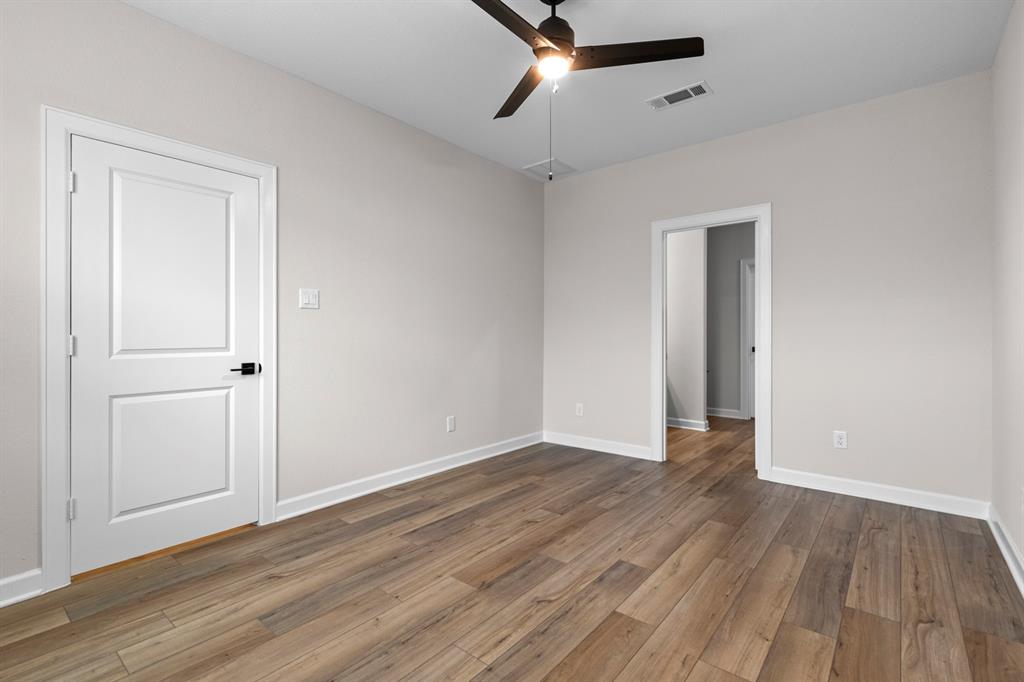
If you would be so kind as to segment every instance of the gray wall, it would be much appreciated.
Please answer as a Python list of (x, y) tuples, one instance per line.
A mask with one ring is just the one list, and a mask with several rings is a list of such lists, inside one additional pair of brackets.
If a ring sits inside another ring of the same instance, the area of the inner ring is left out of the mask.
[(706, 418), (706, 354), (705, 350), (706, 336), (705, 320), (706, 312), (706, 230), (691, 230), (668, 234), (666, 248), (666, 417), (703, 423)]
[(992, 72), (993, 84), (995, 192), (994, 335), (994, 393), (992, 422), (994, 429), (993, 486), (993, 506), (1019, 550), (1024, 547), (1024, 6), (1018, 1), (1012, 10)]
[[(992, 110), (989, 72), (981, 73), (570, 177), (546, 186), (545, 238), (544, 421), (547, 430), (641, 446), (650, 446), (650, 222), (771, 201), (773, 225), (773, 454), (778, 467), (988, 500), (991, 488), (992, 348)], [(849, 450), (832, 449), (832, 430), (848, 431)], [(586, 402), (586, 417), (574, 417), (574, 403)]]
[[(40, 112), (44, 103), (279, 166), (279, 495), (286, 498), (537, 431), (541, 428), (543, 205), (541, 184), (299, 79), (194, 36), (119, 2), (0, 2), (0, 446), (0, 578), (39, 566)], [(320, 311), (296, 310), (296, 289), (301, 286), (321, 288)], [(445, 434), (445, 415), (457, 415), (458, 432)]]
[(755, 257), (755, 227), (753, 223), (716, 227), (708, 230), (707, 245), (707, 359), (708, 374), (707, 405), (711, 408), (741, 410), (740, 344), (741, 321), (740, 308), (740, 259)]

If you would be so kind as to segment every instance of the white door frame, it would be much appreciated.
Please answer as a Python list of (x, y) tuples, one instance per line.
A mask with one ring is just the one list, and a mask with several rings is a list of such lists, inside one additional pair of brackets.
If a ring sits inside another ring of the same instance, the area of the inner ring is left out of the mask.
[(651, 225), (651, 412), (650, 426), (651, 460), (666, 461), (666, 401), (665, 397), (666, 307), (666, 285), (665, 280), (666, 236), (670, 232), (749, 222), (755, 222), (755, 250), (757, 282), (756, 321), (758, 358), (755, 381), (756, 400), (755, 449), (755, 466), (761, 478), (770, 474), (772, 459), (771, 445), (772, 415), (771, 364), (771, 203), (655, 221)]
[(260, 306), (260, 359), (264, 369), (259, 376), (259, 524), (275, 521), (277, 457), (277, 349), (277, 275), (276, 271), (277, 213), (276, 167), (47, 106), (42, 107), (42, 211), (41, 419), (40, 525), (41, 543), (42, 587), (44, 592), (69, 584), (71, 531), (67, 508), (70, 492), (70, 465), (69, 252), (70, 246), (71, 138), (73, 134), (199, 164), (255, 178), (259, 181)]
[(740, 372), (740, 411), (744, 419), (751, 419), (754, 415), (751, 406), (751, 401), (756, 405), (754, 390), (754, 383), (750, 368), (751, 357), (747, 348), (751, 346), (757, 347), (756, 336), (756, 327), (752, 329), (749, 323), (751, 310), (749, 306), (753, 305), (756, 314), (756, 300), (757, 284), (755, 279), (756, 275), (756, 260), (752, 258), (744, 258), (739, 261), (740, 322), (739, 366)]

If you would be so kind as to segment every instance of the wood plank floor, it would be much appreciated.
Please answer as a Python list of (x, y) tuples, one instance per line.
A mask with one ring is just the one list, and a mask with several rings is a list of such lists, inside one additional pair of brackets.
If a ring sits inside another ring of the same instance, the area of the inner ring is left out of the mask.
[(986, 525), (973, 520), (759, 481), (753, 473), (753, 423), (715, 419), (709, 433), (669, 429), (670, 463), (659, 464), (551, 445), (539, 445), (377, 493), (304, 516), (104, 573), (49, 594), (0, 610), (0, 680), (442, 680), (626, 680), (751, 681), (1024, 680), (1024, 606)]

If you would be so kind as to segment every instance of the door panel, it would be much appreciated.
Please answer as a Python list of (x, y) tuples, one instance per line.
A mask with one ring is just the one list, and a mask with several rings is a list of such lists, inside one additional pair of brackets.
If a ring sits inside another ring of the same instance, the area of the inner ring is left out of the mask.
[[(112, 518), (117, 520), (141, 511), (151, 511), (180, 502), (225, 492), (230, 480), (233, 456), (230, 426), (233, 417), (230, 389), (219, 389), (111, 397), (111, 482)], [(189, 425), (184, 429), (177, 428), (183, 424)]]
[(259, 362), (259, 319), (258, 180), (249, 177), (73, 135), (72, 158), (77, 190), (71, 196), (71, 325), (78, 344), (71, 365), (71, 486), (78, 516), (72, 523), (72, 574), (85, 571), (255, 521), (258, 516), (258, 377), (229, 371), (245, 362)]
[[(160, 351), (227, 350), (229, 334), (229, 287), (232, 228), (231, 193), (183, 184), (115, 169), (112, 175), (112, 296), (114, 353)], [(181, 310), (189, 311), (185, 318), (176, 313)]]

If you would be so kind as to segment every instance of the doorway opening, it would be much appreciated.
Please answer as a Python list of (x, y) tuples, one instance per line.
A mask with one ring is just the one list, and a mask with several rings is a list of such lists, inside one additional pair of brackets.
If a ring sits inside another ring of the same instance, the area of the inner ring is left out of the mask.
[(652, 331), (651, 428), (652, 458), (658, 461), (699, 456), (718, 446), (736, 445), (754, 451), (754, 467), (765, 477), (771, 465), (771, 354), (770, 203), (755, 206), (658, 221), (652, 224)]
[[(753, 316), (756, 285), (751, 278), (756, 271), (754, 222), (670, 232), (666, 237), (666, 395), (667, 459), (686, 462), (712, 449), (723, 454), (743, 444), (750, 455), (752, 450), (753, 424), (735, 424), (736, 420), (752, 420), (751, 373), (756, 342), (753, 338)], [(699, 436), (692, 431), (711, 434)]]

